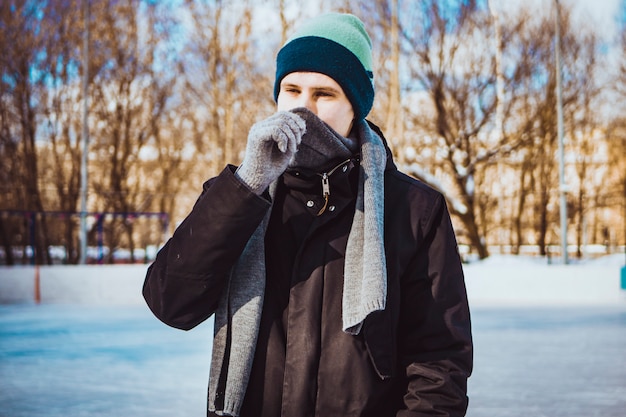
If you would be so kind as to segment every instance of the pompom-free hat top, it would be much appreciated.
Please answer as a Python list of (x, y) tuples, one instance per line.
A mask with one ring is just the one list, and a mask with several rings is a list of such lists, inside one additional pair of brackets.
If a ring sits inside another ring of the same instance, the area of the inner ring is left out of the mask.
[(314, 18), (299, 28), (285, 44), (278, 53), (275, 83), (274, 88), (274, 99), (277, 100), (282, 79), (288, 74), (294, 72), (316, 72), (324, 74), (334, 79), (341, 87), (352, 105), (357, 120), (365, 118), (370, 111), (374, 101), (374, 90), (372, 66), (372, 47), (371, 40), (366, 31), (363, 22), (354, 15), (341, 13), (328, 13)]

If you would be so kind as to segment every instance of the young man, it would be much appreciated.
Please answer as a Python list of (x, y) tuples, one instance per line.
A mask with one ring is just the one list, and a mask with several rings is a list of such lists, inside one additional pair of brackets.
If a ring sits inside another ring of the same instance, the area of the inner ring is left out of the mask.
[(374, 100), (371, 42), (361, 21), (351, 14), (325, 14), (302, 26), (278, 53), (275, 92), (278, 112), (250, 128), (244, 160), (238, 168), (227, 166), (218, 177), (208, 180), (192, 211), (161, 250), (147, 272), (143, 294), (154, 315), (170, 326), (188, 330), (215, 314), (215, 330), (208, 396), (208, 414), (263, 417), (340, 416), (464, 416), (467, 408), (466, 385), (473, 365), (470, 319), (461, 263), (447, 207), (442, 194), (397, 171), (380, 129), (365, 120)]

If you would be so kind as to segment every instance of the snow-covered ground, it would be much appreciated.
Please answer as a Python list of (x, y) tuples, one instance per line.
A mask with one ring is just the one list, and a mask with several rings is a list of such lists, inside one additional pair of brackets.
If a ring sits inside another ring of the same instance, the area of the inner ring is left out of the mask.
[[(493, 256), (483, 261), (472, 262), (464, 266), (468, 295), (471, 306), (530, 306), (607, 305), (626, 303), (626, 290), (621, 289), (620, 275), (625, 261), (624, 253), (583, 261), (573, 261), (567, 265), (558, 264), (559, 259), (553, 259), (551, 265), (543, 258), (515, 256)], [(43, 266), (39, 268), (39, 295), (42, 303), (121, 304), (127, 305), (142, 304), (141, 289), (148, 265), (104, 265), (100, 266)], [(0, 267), (0, 303), (32, 302), (36, 295), (36, 268), (31, 266)]]
[(470, 304), (474, 306), (548, 306), (605, 305), (626, 304), (626, 290), (621, 288), (621, 272), (625, 262), (625, 254), (616, 254), (591, 260), (581, 261), (572, 260), (569, 265), (564, 265), (557, 259), (550, 264), (543, 258), (508, 256), (494, 256), (482, 261), (469, 264), (465, 266), (466, 283)]

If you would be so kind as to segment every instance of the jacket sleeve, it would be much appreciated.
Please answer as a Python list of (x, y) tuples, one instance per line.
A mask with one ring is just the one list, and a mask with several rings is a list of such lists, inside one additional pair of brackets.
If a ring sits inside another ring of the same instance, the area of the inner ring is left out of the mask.
[(473, 364), (473, 351), (469, 308), (460, 257), (448, 210), (442, 195), (438, 195), (423, 226), (423, 239), (403, 281), (400, 316), (399, 357), (407, 381), (404, 402), (405, 409), (398, 412), (396, 417), (450, 416), (460, 417), (465, 415), (468, 403), (467, 392), (467, 380), (471, 373)]
[(148, 269), (143, 288), (143, 296), (152, 312), (162, 321), (170, 326), (186, 330), (191, 329), (211, 316), (217, 307), (223, 288), (228, 280), (231, 269), (243, 250), (248, 240), (262, 220), (270, 206), (269, 200), (253, 193), (234, 176), (234, 167), (229, 166), (217, 177), (204, 184), (203, 191), (192, 210), (157, 254), (155, 261)]

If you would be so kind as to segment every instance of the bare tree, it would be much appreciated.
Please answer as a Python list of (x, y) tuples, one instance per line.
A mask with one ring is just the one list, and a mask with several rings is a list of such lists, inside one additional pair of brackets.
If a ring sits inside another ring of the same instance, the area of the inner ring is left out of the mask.
[[(2, 115), (2, 142), (3, 160), (11, 160), (2, 175), (10, 176), (11, 183), (16, 185), (16, 208), (39, 214), (44, 210), (39, 181), (38, 153), (36, 144), (38, 123), (37, 119), (40, 114), (39, 94), (45, 86), (44, 52), (43, 35), (40, 26), (41, 20), (36, 5), (30, 2), (6, 1), (0, 4), (0, 40), (3, 52), (0, 58), (0, 89), (2, 93), (0, 115)], [(33, 231), (35, 260), (38, 264), (51, 263), (46, 218), (38, 214), (29, 217)]]
[[(422, 1), (322, 1), (318, 9), (352, 12), (365, 21), (374, 44), (376, 103), (368, 118), (383, 127), (398, 166), (444, 192), (463, 242), (469, 243), (481, 258), (488, 256), (489, 245), (509, 243), (516, 254), (527, 243), (537, 244), (544, 256), (558, 231), (557, 144), (553, 16), (534, 15), (526, 8), (512, 15), (475, 1)], [(129, 0), (98, 0), (91, 3), (89, 210), (118, 214), (102, 223), (109, 248), (142, 246), (160, 240), (167, 219), (163, 216), (161, 227), (129, 217), (131, 213), (146, 211), (168, 213), (172, 227), (196, 199), (199, 183), (242, 157), (249, 125), (275, 110), (272, 92), (275, 54), (302, 15), (313, 12), (283, 0), (268, 3), (186, 0), (182, 3)], [(76, 218), (51, 222), (49, 216), (27, 217), (20, 213), (75, 212), (78, 205), (81, 131), (80, 104), (84, 100), (80, 86), (83, 22), (77, 0), (25, 1), (0, 2), (0, 48), (0, 184), (0, 240), (7, 263), (15, 263), (13, 248), (33, 242), (37, 263), (51, 263), (47, 248), (53, 244), (66, 244), (68, 262), (76, 261)], [(591, 242), (615, 239), (617, 224), (612, 217), (618, 208), (626, 219), (625, 141), (626, 61), (623, 54), (617, 66), (605, 65), (593, 30), (571, 24), (568, 9), (562, 6), (562, 40), (566, 147), (568, 158), (569, 212), (580, 254), (588, 236)], [(612, 84), (599, 82), (605, 66), (617, 71)], [(609, 97), (617, 97), (608, 112), (598, 104)], [(622, 27), (622, 51), (626, 46), (626, 35)]]
[(585, 228), (589, 212), (593, 209), (594, 195), (602, 192), (603, 185), (600, 175), (605, 168), (607, 160), (597, 159), (602, 157), (603, 135), (599, 115), (596, 109), (600, 107), (599, 96), (601, 88), (597, 74), (598, 70), (599, 45), (598, 39), (593, 32), (582, 35), (579, 27), (579, 38), (577, 42), (572, 42), (568, 51), (570, 56), (568, 72), (569, 76), (568, 86), (570, 90), (571, 102), (569, 106), (570, 113), (569, 120), (569, 139), (576, 158), (574, 165), (578, 187), (572, 191), (571, 205), (574, 210), (572, 216), (575, 220), (577, 257), (582, 258), (586, 232)]
[(273, 105), (269, 74), (255, 71), (255, 57), (262, 58), (261, 51), (253, 43), (255, 39), (252, 35), (253, 9), (249, 2), (228, 3), (220, 1), (208, 3), (190, 0), (186, 2), (192, 24), (185, 55), (184, 69), (187, 93), (183, 99), (195, 110), (193, 114), (195, 134), (194, 141), (198, 154), (198, 161), (202, 168), (202, 179), (215, 174), (227, 163), (238, 163), (245, 146), (247, 130), (262, 112), (267, 112)]
[(76, 245), (76, 218), (68, 213), (76, 212), (80, 193), (81, 129), (81, 114), (77, 105), (83, 101), (77, 70), (80, 66), (80, 48), (84, 19), (76, 2), (50, 1), (43, 8), (42, 30), (47, 34), (44, 47), (46, 51), (46, 71), (48, 78), (48, 87), (42, 91), (43, 118), (40, 136), (46, 145), (41, 147), (47, 151), (41, 155), (43, 177), (49, 179), (47, 186), (54, 187), (55, 195), (49, 198), (46, 206), (48, 210), (56, 210), (64, 213), (55, 224), (57, 231), (60, 236), (58, 243), (65, 245), (66, 262), (74, 263), (78, 262), (78, 251)]
[[(527, 216), (533, 220), (532, 226), (541, 255), (548, 255), (548, 247), (558, 236), (558, 192), (559, 188), (557, 147), (558, 147), (555, 49), (554, 38), (555, 25), (553, 16), (540, 16), (530, 24), (517, 49), (523, 53), (519, 61), (524, 63), (526, 74), (522, 80), (523, 88), (520, 92), (522, 105), (516, 113), (520, 129), (519, 134), (528, 138), (521, 153), (512, 156), (520, 162), (520, 181), (518, 185), (518, 209), (515, 222), (517, 248), (522, 242), (520, 234), (522, 218)], [(584, 36), (584, 31), (574, 31), (571, 25), (570, 9), (561, 7), (561, 53), (563, 61), (563, 101), (566, 129), (566, 142), (568, 154), (576, 154), (579, 162), (572, 172), (578, 176), (580, 185), (576, 205), (570, 198), (568, 214), (573, 218), (572, 207), (576, 208), (578, 239), (582, 246), (584, 205), (586, 201), (585, 189), (589, 173), (588, 166), (595, 154), (592, 145), (597, 127), (593, 107), (600, 88), (594, 81), (598, 41), (592, 34)], [(530, 210), (523, 210), (529, 197), (533, 200)], [(566, 181), (572, 185), (571, 172)]]
[[(0, 208), (6, 210), (12, 209), (16, 210), (24, 207), (25, 203), (24, 187), (20, 186), (22, 175), (22, 165), (19, 160), (20, 154), (20, 146), (17, 129), (19, 122), (15, 109), (12, 93), (14, 89), (14, 84), (11, 77), (12, 69), (9, 61), (13, 58), (10, 53), (0, 55), (0, 158), (4, 161), (0, 165), (0, 181), (3, 197), (0, 201)], [(11, 227), (13, 222), (8, 221), (8, 216), (2, 215), (0, 219), (0, 237), (5, 254), (7, 264), (12, 265), (16, 262), (13, 256), (13, 245), (18, 243), (13, 237), (23, 235), (24, 231), (22, 227)], [(10, 9), (11, 4), (7, 3), (0, 4), (0, 48), (6, 51), (19, 33), (18, 28), (14, 27), (14, 19)]]
[[(363, 20), (367, 26), (373, 43), (374, 80), (375, 84), (376, 98), (372, 111), (368, 118), (381, 127), (393, 150), (402, 149), (404, 142), (404, 121), (402, 103), (401, 78), (400, 74), (402, 67), (400, 28), (397, 17), (401, 14), (399, 0), (379, 0), (374, 2), (362, 2), (354, 4), (350, 12), (361, 15)], [(396, 158), (402, 158), (402, 153), (397, 153)]]
[(532, 203), (528, 212), (518, 212), (520, 216), (527, 216), (531, 219), (530, 229), (534, 231), (535, 239), (541, 255), (546, 255), (550, 237), (551, 225), (558, 224), (557, 210), (552, 209), (557, 203), (558, 178), (557, 159), (557, 123), (556, 74), (553, 43), (554, 35), (554, 20), (546, 16), (540, 16), (533, 25), (529, 25), (523, 40), (523, 58), (527, 68), (524, 80), (524, 95), (527, 105), (519, 115), (525, 122), (529, 139), (524, 150), (524, 162), (521, 167), (528, 176), (528, 194), (519, 196), (520, 200), (532, 196)]
[[(621, 26), (620, 38), (621, 54), (619, 58), (618, 68), (615, 80), (611, 85), (614, 89), (617, 95), (615, 103), (617, 105), (616, 114), (609, 125), (606, 135), (607, 139), (609, 159), (608, 164), (610, 173), (607, 177), (607, 183), (602, 187), (607, 189), (606, 196), (607, 200), (612, 203), (611, 205), (619, 208), (621, 212), (622, 226), (621, 232), (624, 246), (626, 243), (626, 117), (623, 115), (626, 114), (626, 65), (626, 23)], [(612, 232), (619, 233), (619, 231), (614, 229), (616, 225), (612, 225)], [(626, 7), (623, 12), (626, 16)]]
[(449, 200), (456, 200), (460, 202), (451, 204), (451, 213), (459, 218), (471, 245), (482, 259), (489, 255), (485, 238), (486, 224), (482, 224), (479, 211), (487, 209), (485, 204), (491, 204), (486, 194), (482, 194), (482, 181), (485, 177), (483, 170), (495, 161), (496, 156), (512, 149), (515, 138), (503, 134), (494, 140), (488, 133), (497, 107), (495, 58), (493, 49), (478, 47), (487, 39), (491, 39), (492, 26), (489, 14), (480, 9), (475, 1), (456, 3), (445, 10), (438, 1), (430, 0), (422, 3), (400, 20), (406, 55), (411, 56), (410, 69), (415, 83), (408, 86), (407, 94), (423, 97), (418, 101), (409, 100), (410, 105), (406, 111), (409, 123), (424, 132), (420, 139), (428, 141), (433, 147), (438, 148), (429, 162), (421, 161), (410, 166), (412, 174), (433, 185), (430, 174), (441, 172), (451, 178), (451, 189), (441, 188)]
[[(108, 261), (112, 261), (113, 250), (120, 244), (123, 232), (125, 245), (130, 249), (131, 262), (134, 262), (134, 220), (130, 214), (143, 211), (150, 207), (151, 197), (145, 191), (149, 177), (142, 174), (142, 151), (159, 130), (168, 100), (171, 96), (175, 74), (167, 71), (169, 62), (158, 61), (158, 45), (165, 33), (157, 33), (158, 22), (154, 22), (152, 13), (157, 5), (141, 4), (148, 16), (139, 13), (140, 2), (136, 0), (104, 1), (92, 6), (95, 17), (93, 34), (94, 54), (90, 60), (94, 77), (91, 88), (92, 102), (91, 135), (93, 139), (92, 150), (97, 157), (94, 162), (91, 186), (100, 199), (101, 211), (116, 213), (106, 229), (110, 250)], [(139, 30), (143, 23), (145, 30)]]

